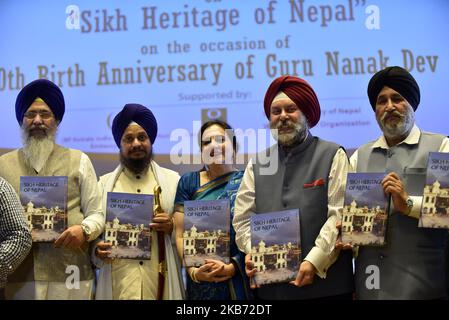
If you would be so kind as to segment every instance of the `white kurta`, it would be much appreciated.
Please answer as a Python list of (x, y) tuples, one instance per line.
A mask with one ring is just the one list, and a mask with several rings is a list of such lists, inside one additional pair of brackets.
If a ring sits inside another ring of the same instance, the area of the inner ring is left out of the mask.
[[(339, 209), (343, 207), (346, 184), (346, 179), (350, 166), (345, 152), (340, 148), (336, 153), (333, 160), (328, 179), (329, 183), (328, 190), (328, 219), (322, 227), (315, 241), (315, 245), (310, 251), (304, 259), (310, 262), (315, 266), (317, 275), (322, 278), (326, 277), (327, 271), (331, 265), (335, 262), (339, 254), (339, 250), (335, 248), (335, 244), (340, 231), (336, 228), (337, 221), (341, 219)], [(236, 198), (234, 212), (233, 225), (236, 232), (236, 242), (240, 250), (247, 253), (251, 252), (251, 235), (250, 220), (251, 216), (256, 210), (256, 196), (255, 185), (252, 160), (247, 166)]]
[[(158, 276), (158, 254), (157, 235), (153, 231), (151, 249), (151, 260), (143, 260), (117, 259), (111, 264), (106, 264), (93, 255), (93, 261), (99, 268), (97, 283), (96, 299), (100, 300), (121, 299), (135, 299), (139, 300), (156, 299)], [(165, 212), (172, 214), (175, 195), (179, 176), (176, 172), (160, 167), (152, 160), (150, 171), (143, 175), (134, 175), (120, 165), (112, 172), (100, 178), (99, 187), (103, 197), (102, 205), (105, 211), (106, 205), (107, 193), (112, 191), (134, 193), (153, 194), (153, 189), (156, 184), (160, 185), (162, 190), (161, 197), (161, 205)], [(173, 244), (175, 240), (166, 235), (165, 239), (168, 274), (165, 283), (163, 299), (177, 300), (182, 299), (184, 293), (181, 280), (179, 263)]]

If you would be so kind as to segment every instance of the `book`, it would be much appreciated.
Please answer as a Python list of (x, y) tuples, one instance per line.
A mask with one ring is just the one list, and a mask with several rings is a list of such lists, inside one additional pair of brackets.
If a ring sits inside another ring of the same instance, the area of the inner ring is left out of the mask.
[(301, 261), (301, 251), (300, 228), (299, 209), (292, 209), (283, 211), (255, 214), (251, 218), (251, 259), (257, 271), (255, 274), (254, 279), (257, 285), (264, 285), (274, 283), (288, 282), (294, 280), (297, 275)]
[(428, 160), (425, 186), (423, 192), (423, 196), (419, 226), (426, 228), (449, 228), (449, 153), (430, 152)]
[(230, 262), (230, 204), (229, 200), (194, 200), (194, 201), (184, 201), (184, 222), (183, 243), (184, 267), (200, 266), (203, 265), (206, 259), (219, 260), (227, 264)]
[(66, 230), (68, 221), (67, 218), (67, 208), (68, 178), (65, 176), (20, 176), (20, 200), (25, 212), (25, 218), (31, 233), (33, 242), (54, 242)]
[(104, 236), (105, 241), (112, 244), (110, 258), (129, 259), (150, 260), (151, 256), (151, 243), (152, 237), (149, 225), (152, 219), (153, 213), (153, 195), (141, 194), (120, 193), (116, 192), (108, 192), (107, 197), (106, 222)]
[(383, 173), (348, 173), (346, 189), (344, 201), (344, 206), (340, 211), (342, 218), (342, 242), (360, 246), (380, 246), (385, 244), (385, 238), (388, 219), (389, 205), (389, 199), (384, 192), (381, 183), (387, 174)]

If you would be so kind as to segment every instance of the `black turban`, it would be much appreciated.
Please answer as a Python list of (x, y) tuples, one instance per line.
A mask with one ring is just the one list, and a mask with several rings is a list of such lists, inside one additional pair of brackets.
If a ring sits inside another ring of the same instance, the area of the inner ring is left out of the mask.
[(130, 123), (134, 121), (142, 127), (146, 132), (149, 137), (152, 145), (153, 145), (157, 135), (158, 126), (155, 118), (152, 112), (147, 108), (142, 105), (138, 104), (126, 104), (123, 109), (115, 117), (113, 121), (112, 127), (112, 131), (116, 144), (120, 149), (120, 144), (123, 134)]
[(418, 84), (410, 73), (406, 70), (397, 66), (392, 67), (388, 67), (376, 73), (371, 79), (368, 85), (368, 95), (371, 106), (375, 111), (377, 98), (383, 87), (386, 86), (396, 91), (404, 97), (412, 107), (415, 112), (420, 102), (420, 90)]
[(38, 79), (26, 85), (19, 93), (16, 100), (15, 107), (17, 121), (22, 125), (24, 115), (30, 106), (37, 98), (41, 98), (50, 108), (58, 122), (62, 120), (65, 110), (65, 104), (63, 95), (59, 87), (49, 80), (43, 79)]

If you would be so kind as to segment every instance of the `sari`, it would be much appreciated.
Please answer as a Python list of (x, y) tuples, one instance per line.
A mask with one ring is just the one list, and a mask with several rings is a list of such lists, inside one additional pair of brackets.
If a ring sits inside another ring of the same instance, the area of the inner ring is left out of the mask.
[(232, 223), (234, 212), (235, 199), (243, 176), (244, 171), (235, 171), (223, 175), (201, 186), (200, 185), (200, 172), (191, 172), (182, 176), (179, 182), (175, 200), (175, 206), (181, 211), (185, 201), (190, 200), (209, 200), (230, 199), (230, 219), (231, 223), (230, 230), (230, 249), (231, 261), (235, 268), (235, 275), (229, 280), (217, 283), (211, 283), (207, 282), (195, 283), (187, 274), (186, 287), (187, 300), (245, 300), (250, 298), (250, 291), (247, 285), (248, 283), (244, 267), (244, 259), (245, 255), (239, 250), (235, 242), (235, 232)]

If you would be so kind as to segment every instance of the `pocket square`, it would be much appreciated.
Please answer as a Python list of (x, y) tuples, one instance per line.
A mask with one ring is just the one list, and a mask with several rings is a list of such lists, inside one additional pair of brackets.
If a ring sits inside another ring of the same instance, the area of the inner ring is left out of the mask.
[(308, 188), (312, 187), (321, 186), (325, 184), (325, 180), (322, 178), (316, 180), (311, 183), (307, 183), (303, 185), (304, 188)]

